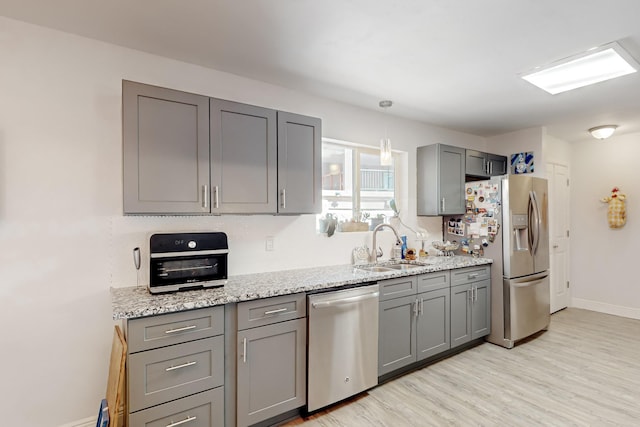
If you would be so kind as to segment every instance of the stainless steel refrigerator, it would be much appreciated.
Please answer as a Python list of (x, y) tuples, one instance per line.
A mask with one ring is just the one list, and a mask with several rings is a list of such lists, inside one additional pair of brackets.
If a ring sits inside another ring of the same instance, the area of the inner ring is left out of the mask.
[(467, 229), (457, 236), (446, 235), (447, 239), (467, 239), (469, 251), (483, 252), (483, 256), (493, 259), (491, 299), (491, 333), (486, 339), (490, 342), (511, 349), (517, 341), (548, 328), (550, 320), (549, 238), (548, 192), (546, 179), (522, 175), (507, 175), (484, 181), (466, 183), (467, 202), (467, 215), (453, 220), (467, 223)]

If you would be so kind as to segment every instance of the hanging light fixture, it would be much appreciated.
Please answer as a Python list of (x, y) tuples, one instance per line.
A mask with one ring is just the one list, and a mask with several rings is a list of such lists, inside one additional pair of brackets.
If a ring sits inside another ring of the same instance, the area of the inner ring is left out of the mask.
[[(388, 166), (392, 165), (391, 141), (387, 134), (387, 120), (385, 116), (385, 132), (384, 137), (380, 141), (380, 164), (384, 166)], [(385, 110), (393, 105), (393, 102), (389, 100), (383, 100), (379, 102), (379, 106)]]
[(589, 132), (594, 138), (602, 140), (610, 137), (614, 133), (618, 126), (616, 125), (603, 125), (595, 127), (589, 129)]

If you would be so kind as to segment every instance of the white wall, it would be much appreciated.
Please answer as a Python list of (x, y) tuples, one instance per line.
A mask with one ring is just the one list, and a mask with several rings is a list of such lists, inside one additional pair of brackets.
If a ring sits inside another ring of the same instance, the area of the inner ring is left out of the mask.
[[(343, 233), (330, 238), (315, 233), (315, 216), (281, 217), (264, 216), (180, 217), (122, 217), (121, 79), (131, 80), (321, 117), (324, 136), (376, 146), (382, 131), (383, 112), (357, 108), (232, 75), (14, 21), (0, 17), (0, 50), (3, 56), (0, 71), (0, 295), (3, 305), (0, 318), (3, 328), (0, 366), (4, 366), (0, 390), (4, 426), (57, 426), (94, 416), (104, 393), (113, 325), (109, 288), (136, 285), (131, 253), (133, 246), (145, 247), (148, 234), (155, 231), (208, 229), (228, 232), (230, 243), (230, 275), (320, 265), (349, 263), (351, 248), (370, 240), (370, 233)], [(483, 147), (484, 139), (390, 116), (388, 127), (395, 149), (406, 151), (408, 173), (401, 206), (405, 223), (426, 227), (438, 238), (440, 218), (415, 218), (415, 147), (440, 142), (468, 147)], [(275, 236), (275, 252), (264, 252), (264, 237)], [(382, 233), (382, 243), (391, 246), (390, 233)]]
[[(621, 136), (615, 136), (603, 141), (589, 139), (571, 144), (571, 228), (572, 238), (571, 261), (572, 305), (579, 307), (640, 319), (640, 288), (634, 269), (637, 265), (640, 236), (640, 199), (638, 173), (638, 159), (640, 155), (640, 133)], [(621, 229), (608, 228), (607, 215), (607, 205), (599, 200), (609, 195), (614, 185), (627, 195), (627, 224)]]

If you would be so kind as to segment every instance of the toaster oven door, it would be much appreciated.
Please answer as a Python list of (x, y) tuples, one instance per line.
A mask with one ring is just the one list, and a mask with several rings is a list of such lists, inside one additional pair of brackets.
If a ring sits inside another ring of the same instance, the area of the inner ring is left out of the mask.
[(167, 292), (187, 287), (208, 286), (223, 285), (227, 278), (227, 253), (217, 253), (197, 255), (192, 253), (187, 256), (182, 255), (176, 256), (156, 255), (151, 257), (150, 264), (150, 292)]

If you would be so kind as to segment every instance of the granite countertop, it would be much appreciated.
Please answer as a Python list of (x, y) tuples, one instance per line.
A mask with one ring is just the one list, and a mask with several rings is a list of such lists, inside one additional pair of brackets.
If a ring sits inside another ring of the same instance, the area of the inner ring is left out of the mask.
[(135, 318), (188, 310), (289, 294), (335, 288), (394, 278), (473, 266), (491, 264), (493, 260), (486, 258), (475, 258), (466, 256), (430, 257), (427, 264), (418, 263), (421, 267), (405, 271), (370, 272), (358, 269), (353, 265), (339, 265), (233, 276), (229, 277), (228, 282), (224, 287), (179, 292), (167, 294), (153, 295), (143, 286), (119, 288), (111, 288), (113, 316), (114, 320)]

